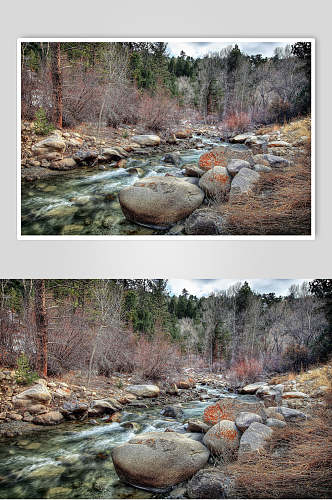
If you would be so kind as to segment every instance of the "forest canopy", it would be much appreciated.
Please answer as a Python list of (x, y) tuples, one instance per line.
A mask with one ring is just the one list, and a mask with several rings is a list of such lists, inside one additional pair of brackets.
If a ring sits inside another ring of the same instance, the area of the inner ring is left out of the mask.
[(299, 370), (316, 361), (327, 359), (331, 353), (331, 312), (332, 280), (319, 280), (292, 286), (286, 296), (279, 296), (274, 293), (259, 293), (253, 290), (247, 282), (239, 282), (225, 290), (200, 297), (190, 294), (185, 288), (179, 296), (171, 294), (164, 279), (143, 279), (139, 280), (1, 280), (1, 317), (0, 330), (1, 364), (15, 366), (18, 357), (23, 353), (38, 371), (50, 374), (60, 374), (72, 369), (91, 370), (98, 374), (108, 375), (115, 372), (139, 372), (143, 377), (159, 378), (185, 366), (208, 367), (213, 371), (228, 370), (238, 372), (252, 370), (256, 376), (263, 371)]
[(160, 130), (167, 129), (182, 116), (213, 122), (223, 122), (231, 124), (236, 120), (241, 124), (282, 122), (296, 116), (310, 113), (311, 94), (310, 90), (311, 74), (311, 42), (297, 42), (284, 48), (276, 47), (273, 57), (265, 57), (261, 54), (247, 55), (235, 43), (217, 52), (211, 52), (201, 57), (193, 58), (183, 51), (177, 56), (171, 55), (167, 42), (147, 42), (23, 42), (21, 46), (22, 119), (34, 119), (40, 108), (44, 110), (48, 118), (56, 126), (73, 126), (82, 122), (102, 122), (114, 127), (127, 123), (132, 124), (141, 123), (148, 129)]

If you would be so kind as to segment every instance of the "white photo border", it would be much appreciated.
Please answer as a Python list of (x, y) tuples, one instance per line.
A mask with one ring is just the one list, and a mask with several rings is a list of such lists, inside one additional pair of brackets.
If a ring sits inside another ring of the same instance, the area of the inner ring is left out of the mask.
[[(75, 240), (97, 240), (101, 241), (132, 240), (138, 241), (142, 240), (183, 241), (188, 241), (192, 240), (201, 241), (205, 240), (212, 241), (265, 240), (315, 240), (316, 223), (315, 200), (316, 174), (315, 170), (316, 160), (316, 140), (315, 89), (316, 59), (315, 55), (316, 39), (311, 37), (289, 37), (285, 38), (271, 37), (240, 37), (215, 38), (207, 37), (184, 38), (172, 37), (133, 37), (99, 38), (80, 37), (76, 38), (57, 37), (17, 38), (17, 240)], [(280, 236), (270, 235), (200, 235), (195, 236), (159, 235), (151, 235), (147, 236), (137, 235), (33, 235), (21, 235), (21, 228), (21, 44), (25, 42), (123, 42), (127, 41), (138, 42), (144, 41), (159, 42), (205, 42), (216, 43), (221, 42), (225, 43), (248, 42), (282, 42), (286, 43), (305, 42), (311, 42), (311, 235), (284, 235)]]

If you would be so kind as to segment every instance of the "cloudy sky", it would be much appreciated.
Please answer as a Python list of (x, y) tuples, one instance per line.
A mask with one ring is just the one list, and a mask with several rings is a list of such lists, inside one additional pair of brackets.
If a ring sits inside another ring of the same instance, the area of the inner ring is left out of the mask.
[(195, 58), (203, 56), (209, 53), (218, 51), (230, 45), (234, 46), (236, 42), (243, 53), (244, 52), (249, 55), (261, 54), (265, 57), (269, 56), (273, 56), (274, 50), (277, 47), (285, 47), (288, 43), (280, 42), (259, 42), (255, 41), (251, 42), (244, 42), (242, 43), (236, 40), (234, 42), (230, 41), (220, 43), (212, 42), (188, 42), (178, 43), (168, 42), (168, 48), (171, 56), (178, 56), (182, 49), (187, 55)]
[(234, 284), (240, 281), (242, 282), (247, 281), (253, 290), (262, 293), (267, 293), (274, 292), (277, 296), (282, 295), (286, 295), (290, 286), (294, 284), (299, 285), (308, 280), (302, 279), (250, 279), (244, 280), (236, 279), (238, 280), (226, 279), (195, 279), (191, 280), (173, 279), (168, 280), (168, 288), (171, 294), (179, 295), (184, 288), (191, 294), (201, 297), (202, 296), (206, 296), (213, 292), (225, 290)]

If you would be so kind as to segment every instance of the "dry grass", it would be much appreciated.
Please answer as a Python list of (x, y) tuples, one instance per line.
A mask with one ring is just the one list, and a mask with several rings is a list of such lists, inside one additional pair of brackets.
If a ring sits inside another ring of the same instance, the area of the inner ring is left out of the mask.
[(287, 373), (282, 375), (278, 375), (271, 378), (270, 381), (271, 384), (280, 384), (293, 380), (297, 377), (297, 374), (294, 372), (289, 372)]
[(266, 126), (259, 129), (257, 132), (258, 135), (272, 134), (279, 130), (286, 140), (288, 135), (289, 138), (295, 140), (304, 137), (310, 138), (311, 134), (311, 120), (310, 115), (309, 117), (298, 119), (293, 120), (283, 125), (278, 124), (274, 124), (270, 126)]
[(329, 364), (327, 364), (310, 370), (306, 372), (301, 373), (296, 377), (299, 382), (313, 381), (316, 388), (323, 386), (332, 386), (332, 366)]
[(262, 174), (252, 194), (240, 196), (230, 202), (220, 205), (219, 210), (225, 216), (227, 234), (239, 235), (311, 235), (311, 172), (310, 147), (307, 145), (307, 153), (294, 165), (282, 171), (274, 171)]
[(327, 409), (311, 419), (298, 425), (289, 423), (286, 428), (275, 430), (267, 448), (259, 454), (246, 455), (237, 462), (227, 467), (227, 473), (236, 476), (236, 489), (233, 498), (331, 498), (332, 494), (332, 431), (330, 422), (331, 416), (331, 411)]

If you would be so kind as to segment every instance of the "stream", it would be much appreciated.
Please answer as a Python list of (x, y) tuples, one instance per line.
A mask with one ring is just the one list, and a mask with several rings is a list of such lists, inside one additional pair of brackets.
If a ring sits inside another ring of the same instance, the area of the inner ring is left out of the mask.
[(155, 431), (163, 432), (167, 428), (172, 428), (179, 432), (185, 432), (185, 422), (191, 418), (201, 418), (206, 407), (223, 398), (238, 398), (249, 403), (258, 401), (255, 396), (244, 396), (231, 394), (224, 390), (211, 389), (204, 387), (211, 399), (204, 401), (194, 401), (180, 405), (184, 415), (178, 420), (161, 416), (161, 408), (137, 409), (122, 412), (121, 422), (107, 423), (100, 420), (94, 424), (90, 422), (74, 423), (68, 422), (27, 437), (18, 437), (0, 443), (0, 498), (162, 498), (162, 495), (129, 486), (120, 481), (114, 469), (110, 453), (112, 448), (131, 439), (134, 435)]
[(197, 163), (200, 155), (215, 146), (226, 144), (216, 140), (201, 136), (193, 138), (199, 140), (203, 146), (199, 149), (195, 149), (179, 151), (181, 160), (179, 167), (167, 163), (162, 160), (166, 154), (135, 157), (135, 155), (127, 160), (126, 168), (116, 168), (105, 165), (93, 168), (82, 168), (35, 182), (22, 182), (21, 211), (21, 235), (147, 235), (164, 234), (166, 232), (137, 225), (126, 220), (121, 210), (117, 195), (120, 190), (135, 183), (141, 178), (155, 176), (163, 176), (167, 173), (174, 175), (181, 175), (181, 166), (187, 163)]

